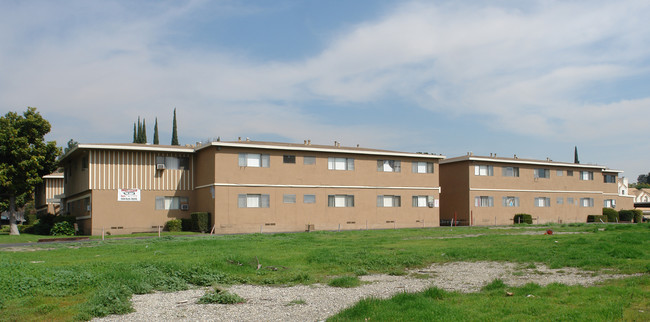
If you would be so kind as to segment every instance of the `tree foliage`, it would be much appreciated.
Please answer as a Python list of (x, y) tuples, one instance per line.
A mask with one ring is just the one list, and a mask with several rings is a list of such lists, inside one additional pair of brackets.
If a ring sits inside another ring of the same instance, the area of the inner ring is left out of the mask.
[(154, 131), (153, 144), (158, 145), (159, 143), (159, 138), (158, 127), (157, 116), (155, 119)]
[(11, 234), (18, 234), (15, 217), (15, 207), (21, 207), (29, 200), (35, 186), (43, 182), (41, 177), (52, 172), (56, 169), (56, 158), (61, 154), (61, 150), (56, 145), (55, 141), (45, 142), (44, 136), (51, 130), (51, 124), (46, 120), (32, 107), (28, 107), (22, 116), (15, 112), (10, 112), (0, 118), (0, 178), (1, 198), (3, 206), (8, 208), (11, 214)]
[(65, 154), (72, 150), (73, 149), (78, 145), (78, 142), (73, 140), (74, 139), (70, 139), (67, 143), (67, 148), (66, 146), (63, 153)]
[(173, 123), (172, 134), (171, 145), (179, 145), (178, 138), (177, 129), (176, 110), (177, 109), (174, 109), (173, 116)]
[(646, 175), (647, 174), (642, 174), (638, 176), (637, 181), (637, 183), (644, 184), (650, 184), (650, 172)]
[(133, 143), (138, 143), (145, 144), (147, 143), (146, 126), (146, 122), (144, 119), (141, 121), (139, 116), (138, 115), (137, 125), (137, 127), (135, 122), (134, 124)]

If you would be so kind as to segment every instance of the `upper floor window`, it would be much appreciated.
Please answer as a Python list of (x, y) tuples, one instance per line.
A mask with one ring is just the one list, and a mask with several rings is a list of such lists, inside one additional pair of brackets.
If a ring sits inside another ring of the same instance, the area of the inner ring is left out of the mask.
[(283, 197), (283, 203), (296, 203), (296, 195), (294, 194), (284, 194)]
[(573, 170), (567, 170), (567, 176), (573, 176)]
[(563, 197), (558, 197), (556, 203), (560, 205), (564, 203), (564, 201)]
[(571, 197), (567, 197), (567, 205), (573, 205), (574, 203), (574, 198)]
[(283, 163), (295, 164), (296, 162), (296, 156), (294, 155), (283, 155)]
[(303, 196), (303, 203), (312, 204), (316, 202), (316, 196), (313, 194), (306, 194), (304, 195)]
[(434, 166), (433, 162), (412, 162), (412, 172), (415, 173), (433, 173), (434, 171)]
[(550, 171), (549, 169), (537, 168), (538, 169), (534, 169), (534, 174), (535, 178), (550, 178)]
[(270, 160), (270, 156), (267, 154), (243, 153), (239, 153), (239, 167), (269, 167)]
[(618, 176), (613, 175), (609, 175), (605, 174), (604, 177), (604, 182), (607, 183), (615, 183), (616, 181), (616, 177)]
[(377, 207), (400, 207), (401, 205), (401, 196), (391, 195), (378, 195), (377, 198)]
[(493, 197), (489, 196), (476, 196), (475, 199), (475, 206), (478, 207), (492, 207), (494, 206), (494, 202)]
[(178, 170), (178, 169), (183, 170), (189, 169), (189, 157), (162, 156), (156, 156), (156, 166), (163, 164), (165, 169)]
[(474, 174), (478, 176), (493, 176), (493, 166), (489, 165), (475, 165), (475, 169)]
[(88, 156), (83, 156), (81, 160), (81, 166), (82, 170), (84, 170), (88, 169), (89, 163), (89, 161)]
[(537, 197), (534, 202), (536, 207), (550, 207), (551, 205), (551, 198), (545, 197)]
[(563, 176), (563, 170), (556, 170), (556, 176)]
[(270, 204), (270, 198), (268, 194), (238, 194), (238, 208), (269, 208)]
[(377, 171), (382, 172), (401, 172), (401, 163), (400, 161), (390, 160), (378, 160), (377, 163)]
[(503, 167), (502, 170), (502, 174), (503, 176), (512, 177), (519, 177), (519, 168), (517, 167)]
[(354, 207), (354, 195), (328, 195), (328, 207)]
[(303, 164), (306, 165), (311, 165), (315, 164), (316, 158), (313, 156), (304, 156), (303, 159)]
[(593, 180), (594, 176), (592, 171), (581, 171), (580, 174), (580, 180)]
[(509, 196), (505, 196), (502, 201), (504, 207), (519, 207), (519, 197)]
[(350, 158), (341, 158), (329, 157), (328, 160), (328, 169), (333, 170), (354, 170), (354, 159)]
[(581, 207), (594, 207), (594, 199), (592, 198), (580, 198), (580, 203)]

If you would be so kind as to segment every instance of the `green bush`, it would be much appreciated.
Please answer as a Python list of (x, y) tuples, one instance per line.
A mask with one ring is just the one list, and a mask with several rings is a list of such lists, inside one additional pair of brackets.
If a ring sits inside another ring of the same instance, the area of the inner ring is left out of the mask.
[(167, 221), (165, 225), (165, 229), (170, 232), (177, 232), (181, 231), (182, 224), (180, 219), (173, 219), (168, 221)]
[(519, 214), (516, 214), (514, 217), (514, 223), (517, 224), (524, 223), (528, 224), (532, 224), (532, 215), (523, 213)]
[(0, 227), (0, 232), (6, 233), (10, 232), (10, 225), (4, 225)]
[(51, 229), (50, 231), (50, 235), (57, 236), (70, 236), (75, 234), (74, 226), (70, 223), (65, 221), (61, 222), (59, 222), (55, 224), (54, 225)]
[(632, 210), (621, 210), (618, 212), (619, 220), (621, 221), (625, 221), (630, 222), (628, 221), (633, 221), (635, 216), (635, 212)]
[(196, 212), (191, 214), (192, 226), (192, 230), (195, 231), (204, 233), (209, 231), (210, 229), (210, 217), (208, 212)]
[(619, 213), (615, 210), (611, 208), (603, 208), (602, 211), (602, 215), (606, 216), (608, 219), (603, 221), (612, 222), (617, 222), (617, 220), (619, 217)]
[(192, 231), (192, 219), (190, 218), (181, 218), (181, 227), (182, 231)]
[(638, 209), (632, 210), (634, 213), (634, 222), (637, 223), (641, 223), (643, 220), (643, 214), (642, 210)]
[(603, 222), (608, 222), (608, 220), (607, 216), (603, 215), (588, 215), (587, 218), (587, 222), (591, 222), (600, 223), (602, 219)]
[(217, 288), (212, 292), (208, 292), (199, 299), (197, 303), (202, 304), (210, 304), (214, 303), (221, 304), (233, 304), (244, 303), (246, 300), (236, 294), (228, 292), (228, 291)]

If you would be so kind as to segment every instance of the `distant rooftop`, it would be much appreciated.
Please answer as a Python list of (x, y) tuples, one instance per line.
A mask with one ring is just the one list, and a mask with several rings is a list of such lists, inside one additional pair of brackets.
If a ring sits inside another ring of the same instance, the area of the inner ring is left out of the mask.
[(610, 169), (605, 166), (593, 164), (582, 164), (554, 161), (550, 159), (543, 160), (519, 158), (515, 155), (512, 157), (497, 157), (496, 154), (491, 156), (476, 156), (470, 153), (467, 154), (467, 155), (445, 159), (440, 162), (441, 164), (445, 164), (466, 161), (479, 161), (488, 162), (505, 163), (516, 164), (539, 165), (544, 166), (565, 167), (584, 168), (599, 169), (605, 172), (612, 172), (621, 173), (624, 171)]

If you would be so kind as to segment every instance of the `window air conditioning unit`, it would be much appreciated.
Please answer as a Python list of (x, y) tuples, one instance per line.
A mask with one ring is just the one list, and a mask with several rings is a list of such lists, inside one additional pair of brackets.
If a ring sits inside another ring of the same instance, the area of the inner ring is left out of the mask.
[(181, 210), (189, 210), (189, 205), (187, 204), (182, 204), (180, 207)]
[(157, 164), (156, 167), (157, 170), (164, 170), (165, 168), (165, 164)]
[(434, 202), (428, 202), (427, 204), (429, 208), (433, 208), (434, 206)]

